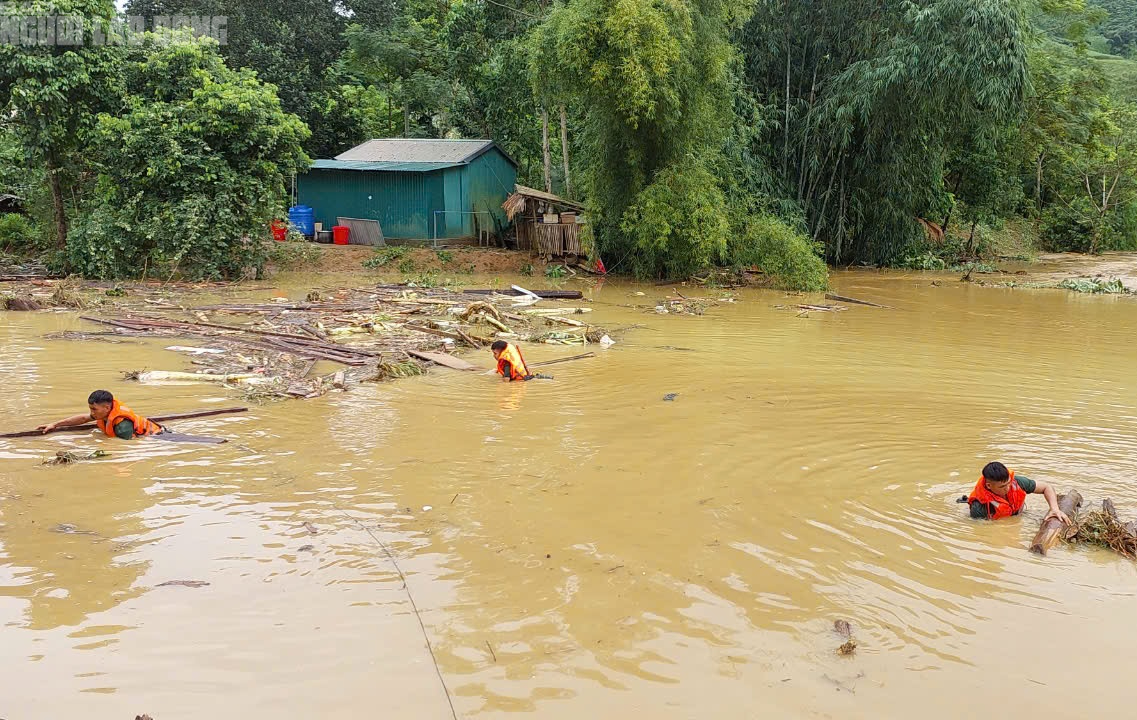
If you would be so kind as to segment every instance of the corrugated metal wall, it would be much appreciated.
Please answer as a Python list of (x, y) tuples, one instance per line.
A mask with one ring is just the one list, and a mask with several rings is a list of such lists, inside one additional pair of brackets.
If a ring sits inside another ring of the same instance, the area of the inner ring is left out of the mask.
[[(502, 206), (508, 196), (514, 192), (516, 179), (516, 169), (498, 149), (491, 149), (472, 161), (468, 164), (466, 174), (467, 202), (466, 211), (489, 212), (493, 214), (501, 228), (507, 228), (509, 224)], [(494, 224), (487, 215), (477, 215), (477, 221), (482, 229), (494, 230)], [(472, 221), (468, 233), (473, 234)]]
[[(298, 203), (314, 207), (316, 222), (323, 222), (325, 230), (332, 227), (339, 216), (378, 220), (386, 237), (396, 239), (426, 239), (432, 236), (433, 211), (445, 209), (443, 177), (441, 173), (344, 171), (314, 169), (297, 178)], [(444, 238), (443, 227), (440, 216), (439, 235)]]
[[(384, 172), (313, 169), (297, 178), (298, 203), (314, 207), (316, 221), (329, 230), (340, 216), (378, 220), (386, 238), (422, 240), (434, 237), (435, 211), (448, 211), (437, 215), (438, 238), (455, 239), (475, 236), (475, 216), (461, 213), (492, 212), (503, 229), (508, 224), (501, 206), (513, 189), (517, 170), (498, 150), (492, 149), (465, 166), (432, 172)], [(494, 229), (489, 216), (478, 215), (477, 226), (483, 229)]]

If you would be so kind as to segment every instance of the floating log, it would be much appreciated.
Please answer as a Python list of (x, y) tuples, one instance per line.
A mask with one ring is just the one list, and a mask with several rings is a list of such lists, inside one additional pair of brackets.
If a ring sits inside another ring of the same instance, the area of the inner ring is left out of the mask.
[[(529, 293), (543, 299), (558, 299), (573, 300), (582, 299), (583, 295), (582, 291), (572, 290), (534, 290)], [(527, 294), (511, 288), (502, 290), (486, 289), (469, 289), (463, 290), (463, 294), (482, 295), (486, 295), (499, 294), (511, 296), (523, 296)]]
[[(247, 412), (248, 407), (233, 407), (229, 408), (207, 410), (152, 416), (148, 418), (155, 422), (161, 423), (174, 420), (202, 418), (226, 414), (231, 414)], [(38, 430), (30, 430), (10, 433), (0, 434), (0, 438), (14, 438), (39, 436), (46, 434)], [(70, 432), (85, 431), (95, 428), (95, 422), (77, 426), (58, 428), (50, 432)]]
[[(1030, 552), (1045, 556), (1047, 551), (1056, 544), (1066, 527), (1060, 520), (1052, 518), (1043, 521), (1030, 547)], [(1071, 491), (1070, 493), (1058, 496), (1059, 509), (1074, 521), (1083, 501), (1082, 496), (1076, 491)]]
[(440, 365), (457, 370), (478, 370), (478, 367), (463, 360), (441, 353), (425, 352), (413, 350), (408, 350), (407, 354), (414, 357)]
[(838, 295), (833, 293), (826, 293), (824, 298), (840, 302), (844, 302), (872, 307), (886, 309), (895, 309), (888, 306), (845, 296)]

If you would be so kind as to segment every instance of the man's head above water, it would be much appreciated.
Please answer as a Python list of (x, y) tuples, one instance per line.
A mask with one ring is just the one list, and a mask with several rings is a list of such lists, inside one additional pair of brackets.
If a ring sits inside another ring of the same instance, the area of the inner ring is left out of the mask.
[(89, 395), (88, 402), (89, 407), (92, 417), (97, 420), (105, 419), (113, 408), (114, 398), (111, 392), (104, 390), (96, 390)]
[(1007, 489), (1009, 485), (1010, 473), (1007, 467), (1000, 462), (990, 462), (982, 469), (982, 476), (988, 489), (999, 495), (1005, 495)]

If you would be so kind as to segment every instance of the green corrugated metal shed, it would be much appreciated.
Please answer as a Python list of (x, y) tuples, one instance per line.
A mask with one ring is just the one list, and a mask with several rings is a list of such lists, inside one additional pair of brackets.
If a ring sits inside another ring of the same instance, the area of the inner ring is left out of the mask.
[(315, 219), (327, 229), (335, 225), (337, 216), (378, 220), (386, 238), (417, 240), (434, 239), (436, 223), (438, 239), (456, 239), (476, 236), (476, 229), (504, 228), (508, 223), (501, 205), (513, 190), (516, 177), (516, 163), (490, 140), (401, 140), (371, 140), (330, 160), (316, 160), (307, 173), (297, 178), (297, 203), (314, 207)]

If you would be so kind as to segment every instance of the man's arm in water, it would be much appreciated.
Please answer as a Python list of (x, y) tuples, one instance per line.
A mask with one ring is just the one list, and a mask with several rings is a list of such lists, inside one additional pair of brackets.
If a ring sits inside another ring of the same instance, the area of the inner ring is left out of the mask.
[(68, 427), (80, 425), (93, 421), (92, 415), (88, 414), (72, 416), (56, 422), (38, 426), (37, 430), (46, 433), (61, 427)]

